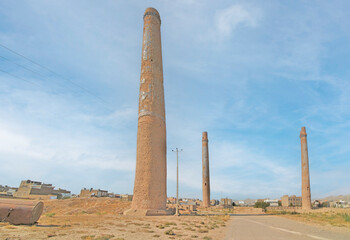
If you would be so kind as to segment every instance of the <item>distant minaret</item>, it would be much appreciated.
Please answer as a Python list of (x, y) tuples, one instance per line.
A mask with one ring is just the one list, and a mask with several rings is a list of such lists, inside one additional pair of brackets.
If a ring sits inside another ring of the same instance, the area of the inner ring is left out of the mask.
[(166, 151), (166, 129), (163, 80), (161, 41), (160, 27), (161, 23), (160, 15), (156, 9), (152, 8), (147, 8), (143, 17), (144, 22), (141, 67), (138, 120), (137, 143), (136, 169), (134, 187), (134, 193), (131, 208), (124, 214), (137, 215), (166, 215), (172, 213), (166, 210), (167, 192), (166, 186), (167, 182)]
[(310, 185), (309, 166), (308, 153), (307, 140), (307, 136), (305, 127), (302, 127), (300, 134), (301, 146), (301, 156), (302, 176), (302, 209), (308, 210), (312, 208), (311, 203), (311, 194)]
[(207, 132), (203, 132), (202, 135), (202, 179), (203, 199), (203, 206), (205, 207), (209, 207), (210, 205), (210, 184), (209, 165), (209, 161), (208, 142), (208, 136)]

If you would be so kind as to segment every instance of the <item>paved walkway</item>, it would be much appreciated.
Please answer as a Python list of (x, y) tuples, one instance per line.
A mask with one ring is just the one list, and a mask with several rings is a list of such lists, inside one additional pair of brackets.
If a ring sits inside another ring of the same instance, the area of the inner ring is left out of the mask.
[(342, 233), (330, 231), (320, 227), (316, 227), (303, 224), (303, 223), (275, 216), (263, 215), (254, 215), (256, 216), (248, 215), (232, 215), (229, 223), (227, 235), (225, 240), (350, 240), (350, 230), (346, 229)]

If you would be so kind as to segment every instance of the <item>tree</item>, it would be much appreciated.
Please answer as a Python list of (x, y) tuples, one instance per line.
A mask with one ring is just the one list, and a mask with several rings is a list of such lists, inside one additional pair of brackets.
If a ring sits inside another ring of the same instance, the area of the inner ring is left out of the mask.
[(260, 202), (256, 202), (254, 206), (254, 208), (261, 208), (266, 209), (269, 205), (270, 207), (270, 203), (263, 202), (259, 201)]

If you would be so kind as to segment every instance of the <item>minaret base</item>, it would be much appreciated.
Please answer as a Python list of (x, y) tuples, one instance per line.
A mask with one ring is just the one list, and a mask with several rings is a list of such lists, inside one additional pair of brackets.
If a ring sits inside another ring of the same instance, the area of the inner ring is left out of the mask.
[(133, 216), (157, 216), (174, 215), (175, 213), (175, 211), (171, 209), (160, 210), (154, 209), (128, 209), (123, 213), (124, 215)]

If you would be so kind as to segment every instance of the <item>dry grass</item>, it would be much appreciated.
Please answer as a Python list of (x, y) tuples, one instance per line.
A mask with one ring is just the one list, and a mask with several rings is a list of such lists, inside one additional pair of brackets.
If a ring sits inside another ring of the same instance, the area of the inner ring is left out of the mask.
[(109, 198), (74, 198), (76, 199), (52, 200), (48, 200), (44, 201), (44, 214), (49, 214), (53, 213), (59, 215), (71, 215), (92, 214), (102, 215), (109, 214), (122, 214), (125, 209), (129, 208), (131, 202), (121, 201), (117, 199)]
[(311, 212), (307, 212), (303, 213), (304, 212), (288, 211), (269, 211), (268, 213), (270, 214), (277, 215), (299, 221), (318, 224), (321, 225), (330, 225), (340, 227), (349, 227), (350, 229), (350, 209), (338, 209), (326, 208), (328, 209), (312, 210)]
[(171, 229), (164, 232), (166, 233), (164, 234), (169, 235), (175, 235), (174, 231)]

